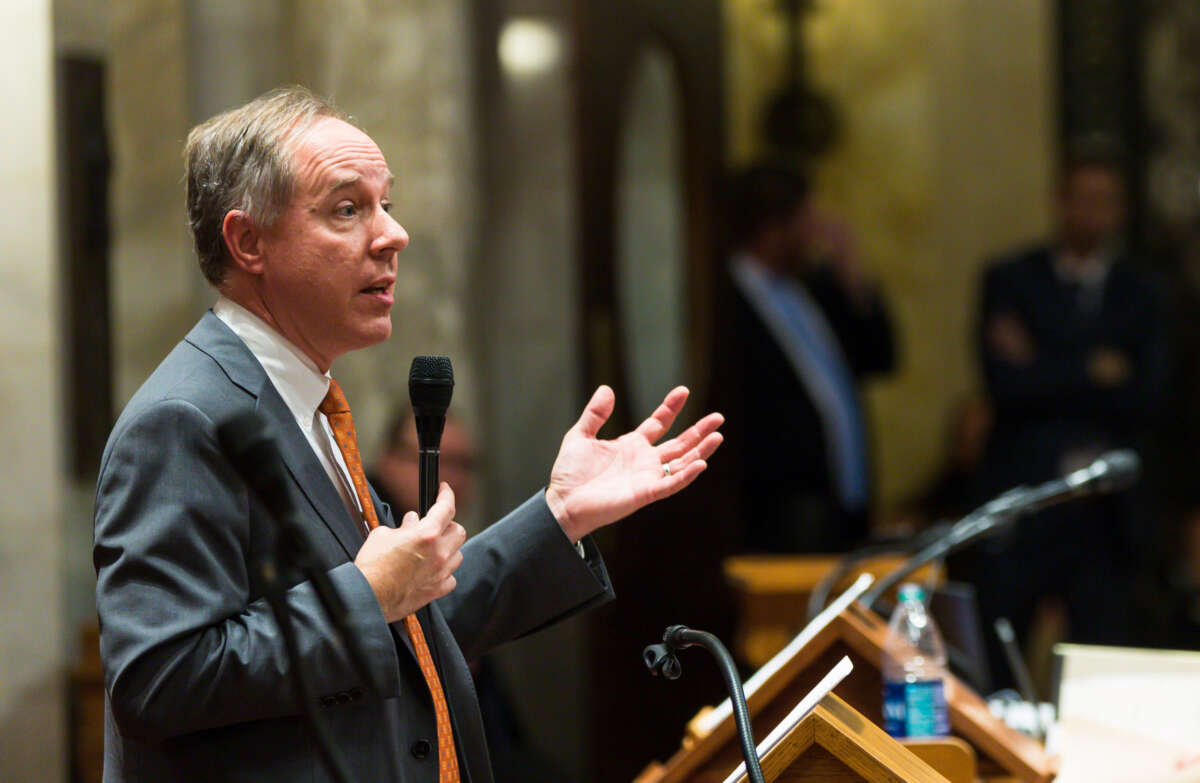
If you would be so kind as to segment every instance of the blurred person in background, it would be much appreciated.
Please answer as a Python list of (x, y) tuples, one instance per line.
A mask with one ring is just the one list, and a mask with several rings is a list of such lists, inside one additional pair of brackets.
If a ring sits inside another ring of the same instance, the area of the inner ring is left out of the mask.
[[(1016, 486), (1047, 481), (1087, 465), (1110, 448), (1144, 448), (1155, 411), (1162, 401), (1165, 375), (1165, 331), (1157, 292), (1142, 262), (1122, 246), (1126, 192), (1119, 160), (1107, 147), (1075, 147), (1062, 168), (1058, 201), (1057, 234), (1050, 242), (1004, 256), (987, 267), (983, 279), (978, 346), (987, 389), (995, 407), (995, 420), (980, 476), (978, 501)], [(976, 585), (986, 628), (998, 617), (1008, 617), (1020, 635), (1027, 629), (1040, 598), (1060, 595), (1066, 602), (1070, 641), (1113, 644), (1129, 641), (1136, 551), (1152, 534), (1128, 492), (1058, 507), (1021, 521), (1011, 533), (961, 555), (954, 570)], [(1013, 680), (994, 639), (991, 652), (994, 681), (1001, 684)]]
[(883, 300), (860, 260), (849, 227), (813, 204), (807, 177), (783, 165), (758, 164), (736, 175), (730, 187), (730, 218), (736, 250), (729, 268), (738, 297), (731, 345), (738, 363), (736, 400), (742, 471), (742, 511), (748, 550), (781, 553), (844, 551), (865, 536), (871, 497), (869, 431), (858, 385), (865, 376), (890, 372), (894, 364), (892, 325)]
[[(495, 783), (566, 783), (566, 776), (530, 745), (510, 695), (504, 685), (490, 654), (468, 662), (481, 712)], [(367, 477), (381, 499), (393, 509), (418, 508), (419, 492), (418, 443), (415, 418), (410, 404), (403, 403), (393, 412), (374, 472)], [(471, 518), (477, 475), (477, 454), (475, 440), (465, 422), (451, 410), (447, 414), (439, 448), (439, 478), (455, 489), (456, 509), (460, 520)], [(464, 521), (470, 535), (479, 532)]]
[[(393, 413), (386, 431), (386, 435), (373, 472), (367, 476), (381, 500), (395, 509), (412, 509), (418, 507), (418, 492), (419, 470), (417, 455), (418, 445), (415, 419), (410, 405), (402, 403)], [(439, 448), (439, 479), (454, 488), (459, 516), (469, 516), (469, 511), (464, 515), (464, 509), (469, 509), (474, 496), (477, 457), (475, 441), (465, 423), (450, 410), (447, 414)]]

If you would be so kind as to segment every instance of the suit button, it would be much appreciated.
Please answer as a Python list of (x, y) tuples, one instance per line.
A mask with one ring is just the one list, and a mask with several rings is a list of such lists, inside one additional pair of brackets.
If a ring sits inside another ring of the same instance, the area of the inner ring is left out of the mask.
[(419, 740), (413, 744), (410, 751), (413, 756), (418, 759), (425, 759), (430, 755), (432, 748), (431, 743), (426, 740)]
[(352, 700), (348, 692), (340, 692), (336, 694), (336, 702), (339, 704), (347, 704)]

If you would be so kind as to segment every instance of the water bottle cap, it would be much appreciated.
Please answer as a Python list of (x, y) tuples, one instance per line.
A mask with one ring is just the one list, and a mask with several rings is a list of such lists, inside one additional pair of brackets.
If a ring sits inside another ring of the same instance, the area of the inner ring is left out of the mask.
[(925, 599), (925, 591), (919, 584), (911, 583), (903, 583), (898, 590), (898, 598), (900, 602), (914, 601), (923, 603)]

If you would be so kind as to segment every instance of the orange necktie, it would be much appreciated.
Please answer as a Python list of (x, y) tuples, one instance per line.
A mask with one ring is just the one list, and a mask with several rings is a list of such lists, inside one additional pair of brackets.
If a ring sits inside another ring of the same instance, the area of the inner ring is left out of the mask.
[[(440, 783), (459, 783), (460, 779), (447, 701), (423, 631), (414, 614), (403, 618), (405, 628), (409, 634), (422, 673), (431, 693), (436, 719)], [(378, 528), (379, 523), (370, 495), (358, 447), (354, 425), (348, 403), (338, 383), (331, 379), (329, 391), (319, 407), (320, 412), (326, 416), (350, 474), (366, 523), (370, 529)]]

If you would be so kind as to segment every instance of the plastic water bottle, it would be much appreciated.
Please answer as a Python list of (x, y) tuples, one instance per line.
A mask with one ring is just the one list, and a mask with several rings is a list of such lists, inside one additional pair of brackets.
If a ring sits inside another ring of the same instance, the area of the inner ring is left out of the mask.
[(944, 686), (946, 655), (942, 639), (931, 616), (926, 612), (924, 591), (919, 585), (907, 583), (899, 588), (899, 602), (891, 618), (885, 644), (882, 670), (884, 683), (883, 703), (884, 729), (896, 738), (940, 736), (949, 735), (949, 721)]

